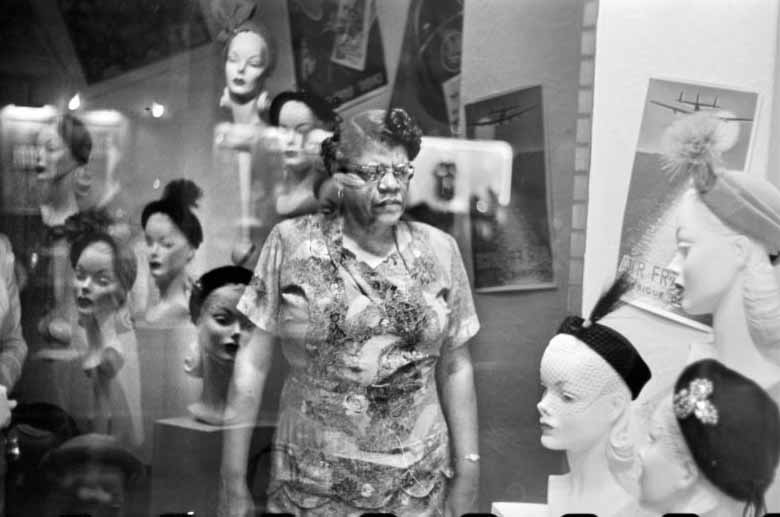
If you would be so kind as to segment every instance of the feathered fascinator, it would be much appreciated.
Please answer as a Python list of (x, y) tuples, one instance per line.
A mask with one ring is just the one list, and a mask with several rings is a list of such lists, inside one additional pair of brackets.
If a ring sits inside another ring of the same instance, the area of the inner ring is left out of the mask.
[(651, 377), (650, 369), (632, 343), (624, 335), (609, 327), (598, 323), (603, 317), (612, 312), (621, 304), (620, 299), (632, 286), (627, 274), (620, 275), (606, 292), (599, 299), (587, 319), (577, 316), (569, 316), (563, 320), (558, 330), (558, 334), (568, 334), (572, 335), (598, 353), (615, 371), (623, 380), (632, 394), (632, 399), (636, 399), (644, 386)]
[(664, 169), (672, 175), (684, 174), (690, 177), (693, 186), (706, 206), (727, 225), (765, 245), (769, 254), (777, 254), (780, 250), (780, 190), (765, 179), (739, 171), (724, 170), (722, 159), (723, 153), (735, 145), (738, 133), (734, 122), (726, 121), (709, 112), (697, 112), (679, 119), (669, 126), (663, 135), (662, 144)]

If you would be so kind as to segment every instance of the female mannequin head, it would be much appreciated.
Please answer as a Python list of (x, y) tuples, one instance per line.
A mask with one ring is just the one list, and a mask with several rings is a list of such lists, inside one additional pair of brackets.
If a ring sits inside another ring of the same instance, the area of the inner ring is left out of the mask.
[(219, 40), (225, 43), (224, 52), (226, 86), (219, 105), (232, 111), (234, 123), (260, 124), (259, 112), (266, 110), (267, 96), (264, 92), (264, 82), (275, 66), (276, 52), (272, 37), (266, 28), (252, 20), (256, 7), (254, 1), (242, 0), (219, 0), (214, 3), (214, 14), (222, 28), (218, 36)]
[(301, 170), (308, 169), (320, 160), (319, 153), (322, 141), (332, 133), (338, 124), (339, 118), (328, 102), (324, 99), (314, 94), (301, 91), (286, 91), (276, 95), (270, 105), (268, 113), (269, 123), (282, 129), (284, 137), (283, 158), (285, 168), (289, 171), (296, 172)]
[(203, 238), (202, 228), (198, 219), (192, 211), (202, 194), (200, 188), (191, 180), (179, 179), (171, 182), (166, 186), (161, 198), (146, 205), (141, 218), (146, 240), (150, 272), (158, 286), (167, 285), (180, 276), (186, 274), (186, 266), (192, 259)]
[(198, 341), (197, 358), (188, 358), (185, 369), (192, 375), (203, 377), (203, 388), (201, 399), (189, 408), (192, 414), (200, 420), (215, 424), (221, 423), (230, 379), (232, 375), (234, 360), (239, 348), (245, 344), (249, 337), (252, 324), (237, 308), (238, 301), (252, 278), (252, 272), (239, 266), (224, 266), (205, 273), (194, 285), (189, 302), (190, 313), (193, 323), (198, 327)]
[(122, 239), (111, 232), (111, 221), (103, 211), (85, 211), (69, 217), (65, 224), (68, 239), (70, 244), (69, 259), (75, 273), (73, 287), (79, 313), (81, 317), (103, 315), (115, 311), (124, 304), (136, 278), (137, 267), (135, 255)]
[(232, 101), (241, 104), (255, 100), (263, 90), (265, 79), (269, 74), (273, 64), (273, 55), (268, 34), (266, 30), (260, 26), (251, 22), (245, 22), (235, 32), (226, 44), (225, 51), (225, 73), (226, 85)]
[(86, 196), (91, 186), (85, 174), (79, 174), (89, 159), (92, 147), (92, 140), (89, 132), (81, 120), (71, 114), (63, 114), (52, 124), (43, 128), (37, 136), (37, 146), (39, 150), (36, 165), (37, 176), (40, 192), (40, 200), (45, 219), (53, 216), (52, 224), (61, 224), (67, 216), (78, 210), (77, 198)]
[(693, 314), (714, 314), (716, 327), (723, 308), (733, 313), (735, 304), (729, 304), (733, 299), (741, 302), (752, 339), (760, 349), (780, 349), (780, 291), (769, 259), (780, 251), (780, 190), (762, 178), (741, 172), (725, 170), (721, 166), (720, 153), (724, 147), (723, 122), (708, 113), (699, 113), (681, 119), (671, 125), (664, 136), (665, 154), (668, 168), (674, 173), (685, 173), (691, 176), (692, 186), (684, 195), (678, 215), (677, 241), (678, 249), (670, 268), (678, 273), (677, 284), (681, 288), (682, 308)]
[(539, 411), (542, 430), (541, 443), (547, 448), (556, 450), (577, 451), (587, 450), (609, 437), (617, 421), (630, 403), (631, 395), (625, 384), (605, 360), (589, 347), (570, 334), (557, 334), (549, 343), (542, 357), (540, 374), (544, 393), (537, 406)]
[(597, 322), (614, 309), (622, 296), (631, 286), (626, 276), (618, 278), (610, 288), (601, 296), (587, 320), (576, 316), (569, 316), (561, 323), (557, 335), (553, 337), (543, 355), (541, 366), (541, 380), (545, 392), (538, 406), (543, 433), (542, 444), (551, 449), (565, 450), (570, 453), (581, 453), (603, 443), (607, 446), (607, 452), (614, 453), (615, 459), (627, 457), (630, 453), (621, 449), (622, 439), (611, 439), (613, 432), (620, 430), (618, 424), (624, 416), (631, 400), (636, 398), (651, 375), (648, 367), (631, 342), (617, 331)]
[(764, 390), (754, 382), (714, 360), (708, 359), (693, 363), (684, 370), (675, 385), (675, 395), (663, 401), (653, 415), (649, 442), (640, 453), (642, 472), (640, 479), (642, 505), (659, 512), (691, 512), (701, 514), (719, 510), (723, 514), (763, 515), (764, 507), (764, 494), (772, 481), (780, 454), (780, 414), (776, 405)]

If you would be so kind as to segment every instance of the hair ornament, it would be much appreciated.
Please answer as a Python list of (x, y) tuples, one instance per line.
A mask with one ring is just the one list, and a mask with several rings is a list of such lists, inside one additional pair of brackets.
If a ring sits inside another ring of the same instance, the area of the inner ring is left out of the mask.
[(711, 380), (704, 378), (697, 378), (690, 381), (688, 388), (683, 388), (676, 393), (673, 398), (673, 406), (675, 415), (679, 419), (684, 419), (688, 417), (692, 414), (704, 425), (717, 425), (719, 418), (718, 411), (715, 406), (709, 399), (714, 390), (714, 386)]
[(219, 42), (224, 43), (228, 42), (239, 30), (242, 25), (252, 19), (256, 8), (255, 2), (248, 0), (223, 0), (217, 3), (213, 12), (218, 24), (222, 27), (216, 38)]
[(663, 136), (661, 144), (662, 152), (662, 168), (673, 178), (680, 174), (689, 175), (698, 191), (704, 193), (710, 190), (718, 177), (717, 171), (722, 165), (722, 154), (735, 145), (738, 135), (738, 128), (716, 115), (706, 112), (698, 112), (677, 120), (668, 127)]

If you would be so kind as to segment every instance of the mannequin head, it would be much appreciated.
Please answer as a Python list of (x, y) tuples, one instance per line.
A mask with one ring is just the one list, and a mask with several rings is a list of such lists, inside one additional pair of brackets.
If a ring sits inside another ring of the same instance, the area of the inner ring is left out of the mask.
[(85, 211), (69, 217), (65, 224), (70, 247), (69, 258), (75, 273), (73, 287), (79, 313), (82, 317), (115, 311), (124, 304), (136, 278), (137, 267), (135, 254), (125, 241), (113, 235), (110, 220), (104, 212), (96, 211)]
[(246, 286), (244, 283), (229, 283), (213, 290), (204, 301), (195, 322), (198, 328), (198, 341), (205, 355), (221, 362), (229, 362), (234, 360), (239, 347), (246, 342), (252, 325), (243, 314), (237, 308), (238, 302)]
[(200, 400), (188, 408), (195, 418), (213, 424), (222, 424), (228, 388), (236, 355), (240, 347), (246, 344), (250, 335), (252, 324), (237, 308), (238, 302), (252, 277), (252, 272), (239, 266), (222, 266), (206, 273), (194, 284), (189, 303), (190, 315), (198, 330), (197, 358), (188, 358), (185, 362), (185, 368), (190, 375), (203, 377), (203, 388)]
[(92, 140), (89, 132), (81, 120), (70, 114), (64, 114), (57, 121), (45, 127), (38, 133), (36, 142), (38, 153), (36, 165), (37, 179), (40, 191), (40, 201), (42, 205), (53, 205), (54, 211), (64, 208), (68, 201), (79, 195), (86, 195), (90, 188), (89, 182), (84, 180), (84, 166), (88, 162), (92, 146)]
[(549, 343), (542, 357), (540, 374), (544, 392), (538, 404), (542, 429), (541, 443), (547, 448), (557, 450), (580, 451), (589, 449), (610, 435), (614, 426), (630, 403), (631, 395), (628, 389), (617, 374), (602, 357), (571, 334), (557, 334)]
[(780, 190), (758, 174), (727, 170), (722, 165), (722, 153), (733, 145), (733, 133), (728, 123), (709, 112), (698, 112), (677, 120), (664, 132), (663, 140), (665, 168), (674, 175), (683, 173), (691, 178), (691, 189), (685, 193), (679, 215), (677, 254), (670, 268), (677, 272), (683, 308), (693, 314), (712, 313), (717, 326), (722, 307), (731, 307), (726, 316), (734, 312), (734, 300), (742, 299), (751, 336), (760, 349), (776, 349), (780, 342), (780, 291), (768, 257), (780, 253)]
[(677, 511), (694, 511), (698, 513), (706, 512), (717, 506), (717, 498), (713, 487), (701, 474), (689, 452), (674, 416), (671, 395), (660, 403), (653, 414), (648, 435), (648, 442), (640, 451), (639, 455), (642, 471), (640, 478), (640, 502), (644, 507), (662, 513), (671, 513)]
[(264, 83), (272, 64), (272, 55), (267, 34), (258, 26), (248, 24), (232, 36), (226, 46), (225, 57), (225, 74), (226, 84), (231, 97), (235, 102), (246, 103), (256, 98), (263, 89)]
[(750, 333), (756, 343), (763, 346), (780, 345), (780, 289), (770, 261), (767, 246), (752, 236), (741, 233), (719, 218), (702, 200), (700, 196), (693, 188), (684, 194), (678, 213), (677, 238), (677, 251), (669, 268), (677, 273), (676, 284), (681, 291), (682, 309), (691, 314), (715, 314), (728, 296), (739, 296), (743, 303)]
[(761, 515), (764, 510), (764, 494), (773, 480), (780, 455), (780, 412), (768, 394), (754, 382), (715, 360), (708, 359), (693, 363), (686, 367), (675, 384), (675, 396), (660, 403), (653, 417), (649, 442), (640, 455), (643, 470), (641, 478), (641, 498), (643, 505), (660, 512), (685, 512), (704, 513), (716, 508), (739, 508), (746, 515)]
[(326, 100), (314, 94), (298, 91), (285, 91), (276, 96), (271, 103), (268, 114), (270, 124), (283, 129), (284, 140), (283, 157), (285, 169), (296, 171), (310, 168), (313, 164), (319, 161), (319, 154), (322, 141), (330, 135), (340, 119)]
[(185, 269), (194, 256), (195, 251), (203, 240), (202, 229), (198, 219), (192, 211), (203, 192), (194, 182), (182, 179), (173, 181), (166, 185), (162, 198), (147, 204), (142, 213), (142, 221), (146, 242), (150, 271), (158, 286), (170, 282), (175, 278), (185, 273)]

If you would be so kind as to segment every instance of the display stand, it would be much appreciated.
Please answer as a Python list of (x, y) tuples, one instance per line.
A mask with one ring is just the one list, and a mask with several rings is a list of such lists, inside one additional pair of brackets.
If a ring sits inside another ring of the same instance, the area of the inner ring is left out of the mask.
[(491, 512), (498, 517), (548, 517), (548, 509), (546, 504), (538, 503), (526, 503), (504, 502), (492, 502)]
[[(220, 467), (222, 452), (223, 430), (237, 426), (214, 426), (195, 421), (191, 416), (157, 420), (154, 427), (154, 449), (151, 469), (150, 516), (156, 516), (168, 513), (185, 515), (192, 511), (195, 516), (212, 516), (216, 514), (218, 496)], [(267, 463), (276, 422), (263, 420), (255, 424), (249, 454), (250, 467), (256, 462)], [(267, 470), (261, 467), (258, 471), (257, 479), (250, 487), (256, 499), (264, 499), (267, 480)]]

